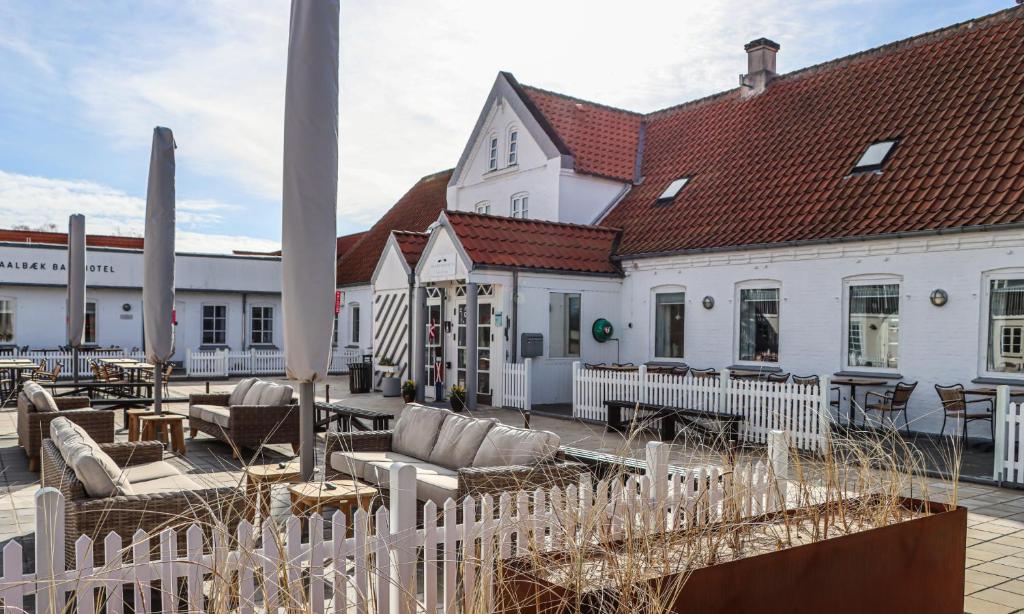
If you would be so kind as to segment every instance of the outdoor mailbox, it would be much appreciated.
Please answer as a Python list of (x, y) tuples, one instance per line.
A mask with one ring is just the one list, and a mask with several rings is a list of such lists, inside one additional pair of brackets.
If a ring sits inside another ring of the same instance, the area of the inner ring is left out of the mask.
[(521, 333), (521, 356), (524, 358), (529, 358), (542, 356), (543, 352), (543, 335), (540, 333)]

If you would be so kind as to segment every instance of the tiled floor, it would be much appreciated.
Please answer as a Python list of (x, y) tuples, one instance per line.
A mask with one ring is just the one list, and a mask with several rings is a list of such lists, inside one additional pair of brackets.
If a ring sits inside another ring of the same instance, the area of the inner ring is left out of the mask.
[[(958, 488), (959, 503), (969, 507), (965, 610), (974, 613), (998, 613), (1024, 611), (1024, 491), (961, 483)], [(29, 472), (23, 451), (17, 445), (15, 430), (16, 412), (9, 409), (0, 412), (0, 544), (16, 538), (31, 552), (34, 532), (34, 495), (38, 487), (38, 474)], [(239, 484), (241, 477), (238, 461), (231, 460), (229, 447), (201, 434), (196, 440), (187, 439), (188, 455), (183, 457), (167, 454), (167, 458), (197, 479), (211, 485)], [(532, 416), (531, 427), (559, 432), (563, 445), (643, 457), (643, 449), (649, 437), (642, 435), (627, 443), (620, 435), (606, 433), (602, 427), (550, 417)], [(329, 381), (331, 401), (398, 414), (402, 406), (401, 400), (374, 395), (349, 395), (345, 378), (333, 378)], [(697, 441), (672, 446), (672, 463), (687, 466), (720, 463), (719, 453), (702, 447)], [(523, 417), (516, 411), (487, 409), (477, 413), (483, 417), (493, 417), (510, 424), (521, 425)], [(183, 382), (172, 385), (172, 396), (184, 396), (206, 389), (203, 382)], [(288, 446), (275, 446), (263, 454), (267, 463), (293, 456)], [(211, 384), (212, 391), (229, 390), (234, 383), (219, 382)], [(948, 489), (949, 485), (934, 481), (929, 485), (935, 492)], [(287, 510), (287, 502), (278, 498), (274, 510)], [(121, 428), (121, 412), (117, 412), (117, 427)], [(118, 431), (118, 439), (125, 439), (125, 431)], [(324, 388), (318, 387), (319, 397), (324, 398)], [(184, 411), (184, 405), (171, 410)]]

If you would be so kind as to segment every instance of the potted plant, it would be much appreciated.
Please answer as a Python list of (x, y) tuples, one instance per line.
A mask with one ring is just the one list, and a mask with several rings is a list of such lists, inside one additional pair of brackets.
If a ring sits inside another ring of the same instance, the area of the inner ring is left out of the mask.
[(450, 390), (449, 403), (453, 412), (463, 412), (466, 406), (466, 390), (464, 386), (458, 385), (453, 385)]
[(384, 357), (379, 360), (378, 365), (379, 370), (382, 376), (381, 385), (381, 390), (384, 397), (396, 397), (400, 395), (401, 388), (399, 379), (396, 375), (396, 370), (394, 361), (390, 358)]
[(402, 386), (402, 394), (403, 400), (407, 403), (411, 402), (415, 399), (416, 389), (416, 385), (415, 381), (411, 379), (407, 379)]

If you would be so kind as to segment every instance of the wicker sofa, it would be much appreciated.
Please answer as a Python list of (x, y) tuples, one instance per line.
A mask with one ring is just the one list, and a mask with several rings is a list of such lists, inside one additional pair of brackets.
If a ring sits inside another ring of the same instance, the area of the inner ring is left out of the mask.
[(564, 486), (576, 482), (586, 469), (583, 464), (565, 461), (559, 449), (560, 438), (555, 433), (510, 427), (492, 419), (478, 419), (416, 404), (406, 404), (393, 430), (341, 433), (328, 433), (325, 458), (327, 477), (352, 477), (387, 489), (391, 465), (397, 462), (411, 464), (417, 468), (417, 500), (432, 501), (441, 508), (449, 497), (458, 502), (468, 495), (476, 496), (519, 490), (531, 490), (539, 487)]
[(18, 445), (23, 448), (27, 456), (30, 471), (38, 471), (41, 446), (44, 437), (48, 436), (50, 422), (59, 417), (63, 417), (83, 427), (96, 442), (103, 443), (110, 443), (114, 441), (114, 412), (91, 409), (89, 398), (84, 396), (66, 397), (54, 397), (37, 383), (32, 381), (26, 381), (17, 398), (17, 425)]
[[(246, 503), (236, 486), (208, 488), (163, 459), (163, 445), (156, 441), (137, 442), (97, 443), (80, 427), (66, 420), (51, 421), (50, 436), (42, 444), (42, 486), (57, 488), (65, 497), (65, 551), (67, 560), (74, 560), (74, 543), (80, 535), (88, 535), (95, 540), (94, 558), (97, 564), (103, 564), (103, 539), (111, 530), (121, 536), (126, 547), (135, 531), (142, 529), (152, 534), (166, 527), (178, 527), (179, 549), (184, 547), (187, 527), (194, 523), (208, 532), (215, 523), (222, 523), (234, 535)], [(158, 539), (152, 539), (151, 547), (158, 547)]]
[(231, 445), (233, 455), (237, 455), (238, 449), (254, 449), (266, 444), (290, 444), (297, 453), (299, 441), (299, 414), (297, 405), (293, 403), (293, 390), (291, 386), (262, 381), (256, 378), (248, 378), (240, 381), (231, 393), (213, 394), (190, 394), (189, 425), (191, 437), (203, 432)]

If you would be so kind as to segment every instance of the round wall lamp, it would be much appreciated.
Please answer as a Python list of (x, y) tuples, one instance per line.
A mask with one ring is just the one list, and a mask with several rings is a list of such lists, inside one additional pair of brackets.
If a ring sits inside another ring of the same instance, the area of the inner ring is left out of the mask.
[(124, 303), (122, 306), (122, 310), (125, 312), (130, 312), (132, 308), (131, 304), (129, 303)]
[(702, 300), (702, 305), (704, 308), (709, 310), (713, 308), (715, 303), (713, 296), (707, 295)]
[(937, 307), (941, 307), (945, 305), (948, 301), (948, 294), (945, 290), (941, 289), (936, 289), (931, 292), (930, 296), (930, 300), (933, 305)]

